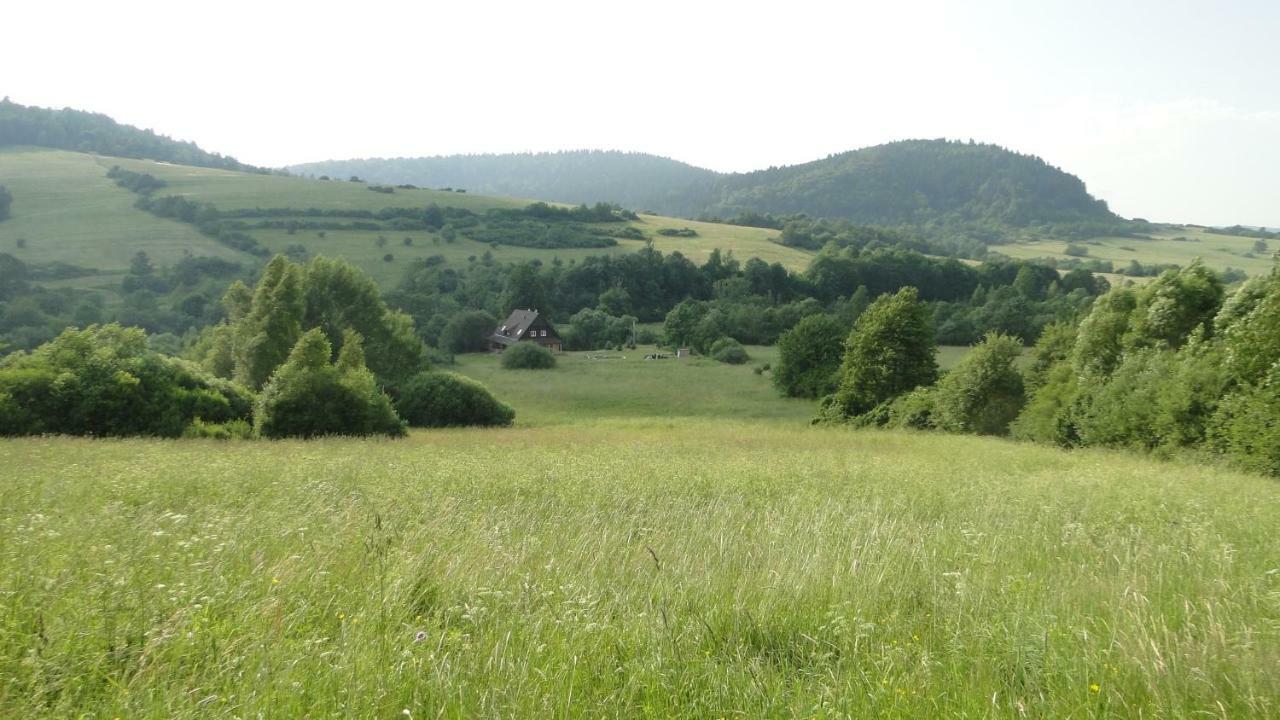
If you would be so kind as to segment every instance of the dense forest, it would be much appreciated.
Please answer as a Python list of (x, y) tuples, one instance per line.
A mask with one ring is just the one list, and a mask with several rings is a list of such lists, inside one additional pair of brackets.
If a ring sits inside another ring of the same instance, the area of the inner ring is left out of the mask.
[(461, 186), (477, 191), (564, 202), (615, 202), (637, 209), (682, 216), (732, 217), (750, 213), (841, 219), (861, 224), (909, 228), (934, 236), (968, 235), (984, 242), (998, 241), (1013, 229), (1032, 229), (1061, 236), (1084, 236), (1129, 231), (1130, 225), (1110, 211), (1104, 201), (1092, 197), (1081, 180), (1032, 156), (1016, 153), (995, 145), (941, 140), (908, 140), (857, 150), (798, 165), (737, 174), (722, 174), (646, 154), (596, 151), (333, 161), (294, 166), (291, 172), (338, 177), (355, 175), (379, 182), (412, 183), (436, 187)]
[(31, 145), (128, 158), (141, 158), (195, 166), (254, 172), (267, 172), (228, 157), (202, 150), (194, 143), (176, 140), (153, 132), (117, 122), (106, 115), (70, 109), (49, 109), (20, 105), (5, 98), (0, 101), (0, 145)]

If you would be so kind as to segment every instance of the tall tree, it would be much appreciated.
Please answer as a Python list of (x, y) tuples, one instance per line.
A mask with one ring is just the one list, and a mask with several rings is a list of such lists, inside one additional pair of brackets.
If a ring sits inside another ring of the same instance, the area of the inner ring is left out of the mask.
[(880, 403), (921, 386), (933, 383), (937, 377), (936, 349), (928, 308), (920, 301), (916, 287), (906, 287), (891, 295), (884, 295), (876, 299), (861, 316), (846, 341), (840, 381), (830, 409), (845, 417), (854, 417), (870, 410)]

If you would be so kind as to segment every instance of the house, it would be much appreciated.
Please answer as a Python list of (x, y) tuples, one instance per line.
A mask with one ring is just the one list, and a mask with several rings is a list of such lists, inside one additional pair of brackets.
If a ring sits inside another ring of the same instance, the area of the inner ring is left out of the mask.
[(534, 309), (517, 309), (498, 327), (490, 337), (490, 351), (500, 351), (516, 343), (523, 341), (532, 341), (554, 352), (562, 351), (563, 347), (562, 339), (548, 321)]

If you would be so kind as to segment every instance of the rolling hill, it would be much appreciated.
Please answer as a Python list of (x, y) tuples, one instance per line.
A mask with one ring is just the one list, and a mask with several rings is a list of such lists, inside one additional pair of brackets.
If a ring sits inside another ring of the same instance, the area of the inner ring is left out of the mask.
[(1081, 180), (1033, 156), (1018, 154), (995, 145), (937, 140), (907, 140), (848, 152), (803, 164), (744, 173), (723, 174), (646, 154), (595, 151), (333, 161), (292, 166), (290, 172), (338, 177), (356, 175), (377, 182), (408, 182), (436, 187), (451, 186), (564, 202), (612, 202), (674, 215), (730, 217), (745, 213), (798, 214), (847, 220), (864, 224), (929, 228), (982, 225), (1009, 229), (1072, 223), (1119, 225), (1122, 219), (1109, 211), (1105, 202), (1091, 196)]

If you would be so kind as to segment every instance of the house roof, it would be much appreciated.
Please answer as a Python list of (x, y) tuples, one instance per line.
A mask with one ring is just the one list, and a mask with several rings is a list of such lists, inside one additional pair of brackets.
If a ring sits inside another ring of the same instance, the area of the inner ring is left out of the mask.
[[(511, 344), (523, 339), (530, 326), (539, 318), (539, 314), (536, 310), (528, 309), (518, 309), (513, 311), (507, 319), (494, 332), (490, 338), (495, 342), (506, 345)], [(550, 323), (546, 324), (550, 329)]]

